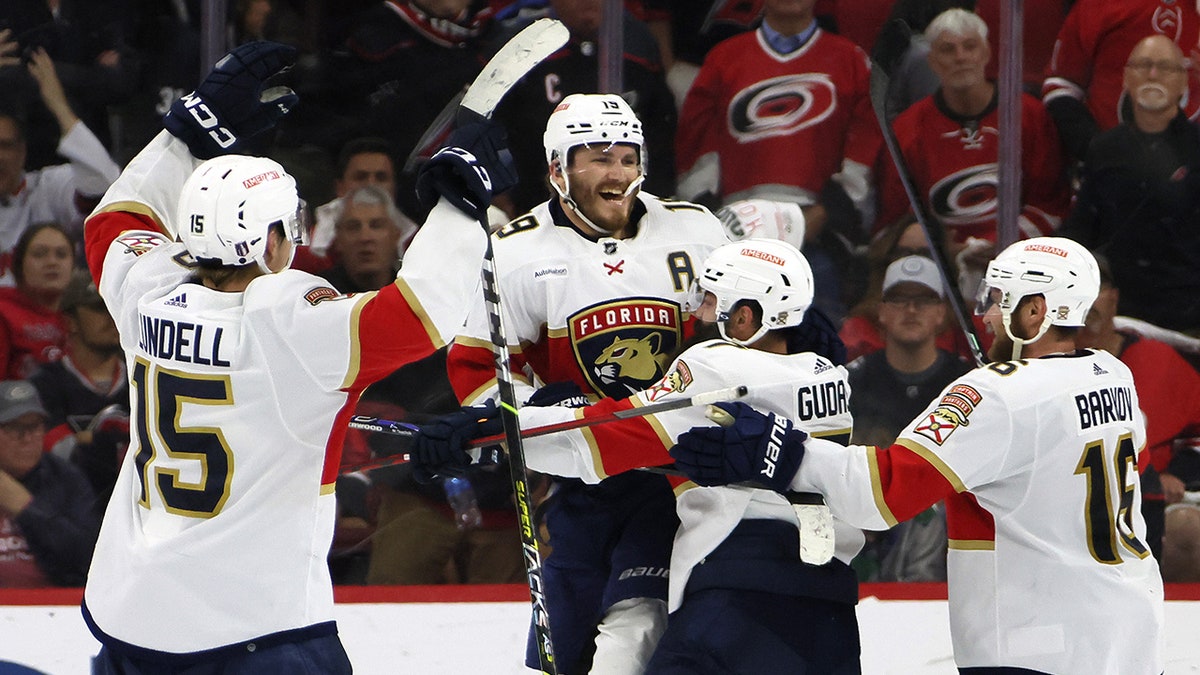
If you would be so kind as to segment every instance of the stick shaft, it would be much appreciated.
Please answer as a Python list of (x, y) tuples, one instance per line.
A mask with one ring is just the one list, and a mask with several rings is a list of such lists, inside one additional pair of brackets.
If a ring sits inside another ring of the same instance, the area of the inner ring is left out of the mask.
[(916, 187), (887, 115), (886, 102), (890, 79), (880, 64), (876, 63), (871, 67), (870, 85), (870, 99), (887, 147), (916, 217), (930, 244), (932, 258), (939, 270), (949, 302), (968, 343), (977, 365), (985, 365), (988, 361), (982, 350), (972, 317), (959, 293), (957, 280), (951, 276), (951, 266), (945, 248), (945, 236), (941, 224), (928, 210)]
[[(744, 385), (701, 393), (689, 397), (670, 400), (593, 417), (569, 420), (559, 423), (521, 430), (521, 438), (529, 438), (626, 419), (634, 418), (699, 405), (705, 405), (720, 401), (731, 401), (745, 396), (748, 390)], [(405, 423), (371, 417), (354, 416), (349, 424), (350, 428), (412, 438), (416, 434), (418, 427)], [(411, 461), (409, 453), (398, 453), (345, 468), (340, 473), (351, 473), (381, 468)], [(506, 443), (506, 435), (497, 435), (474, 439), (468, 447), (476, 448)]]

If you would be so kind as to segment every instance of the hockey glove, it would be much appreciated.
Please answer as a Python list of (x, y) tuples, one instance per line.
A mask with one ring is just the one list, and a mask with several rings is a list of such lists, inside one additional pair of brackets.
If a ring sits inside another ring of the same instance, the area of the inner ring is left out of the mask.
[(835, 365), (845, 365), (847, 361), (847, 352), (836, 326), (831, 319), (814, 305), (809, 307), (801, 324), (791, 331), (788, 336), (788, 353), (812, 352), (829, 360)]
[(518, 178), (504, 128), (498, 123), (463, 109), (459, 114), (455, 128), (444, 146), (419, 169), (416, 184), (417, 196), (423, 208), (431, 210), (440, 197), (444, 197), (460, 210), (477, 219), (486, 219), (486, 213), (494, 195), (501, 193), (515, 185)]
[(670, 451), (676, 466), (690, 479), (703, 487), (745, 482), (754, 482), (781, 493), (787, 491), (803, 457), (806, 434), (794, 428), (790, 420), (772, 413), (764, 414), (741, 402), (716, 403), (729, 425), (713, 427), (695, 427), (679, 436), (676, 444)]
[(577, 408), (589, 406), (590, 402), (577, 383), (570, 381), (564, 381), (548, 384), (538, 389), (529, 399), (525, 405), (535, 407), (549, 407), (553, 406), (571, 408)]
[(244, 152), (247, 140), (273, 127), (298, 101), (297, 95), (287, 87), (263, 88), (266, 80), (288, 68), (296, 59), (296, 49), (290, 46), (266, 41), (259, 41), (241, 45), (221, 59), (195, 91), (176, 100), (164, 118), (164, 124), (168, 132), (186, 143), (193, 156), (206, 160), (217, 156)]
[(415, 479), (426, 484), (437, 476), (462, 476), (472, 460), (465, 447), (469, 441), (476, 438), (500, 433), (504, 429), (495, 402), (489, 401), (484, 406), (463, 407), (460, 411), (446, 415), (421, 426), (414, 439), (410, 454), (410, 461), (413, 465)]

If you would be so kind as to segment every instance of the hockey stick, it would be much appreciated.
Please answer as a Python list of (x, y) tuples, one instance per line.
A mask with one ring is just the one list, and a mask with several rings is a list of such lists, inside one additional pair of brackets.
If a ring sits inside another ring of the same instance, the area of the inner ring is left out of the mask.
[[(508, 452), (510, 472), (519, 514), (523, 554), (532, 607), (532, 621), (536, 635), (540, 669), (548, 675), (557, 675), (548, 613), (542, 580), (542, 563), (532, 517), (534, 509), (528, 487), (528, 473), (522, 444), (507, 341), (502, 326), (500, 297), (490, 227), (485, 214), (478, 219), (487, 239), (482, 265), (483, 293), (489, 320), (490, 338), (497, 380), (500, 411)], [(490, 117), (499, 101), (509, 89), (535, 66), (567, 42), (570, 33), (562, 23), (551, 19), (541, 19), (528, 26), (506, 43), (487, 64), (463, 96), (460, 113), (465, 116)]]
[(951, 266), (945, 248), (945, 233), (940, 222), (928, 210), (916, 187), (887, 115), (886, 103), (890, 80), (882, 65), (873, 62), (870, 77), (870, 99), (887, 147), (915, 215), (929, 242), (933, 260), (937, 267), (945, 288), (947, 297), (978, 367), (989, 362), (984, 353), (970, 312), (958, 290), (958, 284), (950, 275)]
[[(689, 397), (679, 398), (588, 418), (579, 418), (557, 423), (521, 430), (521, 439), (538, 437), (569, 430), (593, 426), (619, 420), (630, 419), (688, 407), (735, 400), (746, 395), (748, 388), (742, 385), (698, 394)], [(365, 416), (353, 416), (349, 424), (350, 428), (412, 438), (418, 430), (417, 425)], [(375, 469), (411, 461), (410, 453), (398, 453), (345, 468), (340, 473), (350, 473)], [(505, 434), (477, 438), (471, 441), (467, 448), (482, 448), (507, 442)]]

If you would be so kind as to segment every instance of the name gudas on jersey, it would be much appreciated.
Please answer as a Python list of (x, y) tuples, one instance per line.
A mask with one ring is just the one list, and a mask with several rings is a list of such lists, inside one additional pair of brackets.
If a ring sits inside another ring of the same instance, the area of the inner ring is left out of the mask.
[(209, 326), (199, 323), (177, 321), (151, 316), (139, 315), (140, 326), (138, 348), (152, 357), (184, 363), (222, 367), (227, 367), (231, 365), (227, 359), (223, 358), (222, 341), (225, 333), (222, 326)]

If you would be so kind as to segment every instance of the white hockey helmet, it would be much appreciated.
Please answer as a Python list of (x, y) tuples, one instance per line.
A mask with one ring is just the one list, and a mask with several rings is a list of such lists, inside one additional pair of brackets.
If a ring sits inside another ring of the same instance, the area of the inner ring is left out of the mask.
[(544, 146), (547, 166), (558, 158), (564, 168), (568, 162), (570, 150), (581, 145), (607, 146), (618, 143), (633, 144), (638, 149), (641, 174), (645, 175), (646, 157), (642, 125), (628, 103), (617, 94), (573, 94), (564, 98), (549, 117), (544, 135)]
[[(1088, 312), (1098, 295), (1100, 286), (1099, 268), (1094, 257), (1085, 247), (1070, 239), (1058, 237), (1039, 237), (1016, 242), (1008, 247), (989, 263), (980, 290), (977, 313), (984, 314), (993, 303), (998, 305), (1005, 331), (1014, 344), (1013, 359), (1020, 358), (1021, 345), (1039, 340), (1052, 325), (1072, 327), (1083, 326)], [(1047, 306), (1047, 313), (1036, 335), (1028, 339), (1017, 338), (1011, 331), (1011, 315), (1022, 299), (1033, 295), (1043, 295)]]
[[(771, 330), (799, 326), (814, 297), (814, 282), (811, 267), (799, 250), (786, 242), (769, 239), (751, 239), (724, 245), (714, 250), (705, 261), (703, 272), (697, 280), (698, 289), (712, 293), (716, 298), (716, 322), (723, 338), (748, 346)], [(743, 300), (756, 300), (762, 310), (762, 325), (756, 333), (746, 340), (737, 340), (726, 335), (725, 324), (737, 303)]]
[(271, 159), (238, 155), (224, 155), (206, 161), (197, 168), (184, 184), (177, 210), (177, 222), (179, 237), (191, 255), (198, 260), (218, 261), (226, 265), (244, 265), (255, 261), (266, 271), (264, 259), (270, 225), (279, 223), (283, 228), (285, 236), (295, 244), (302, 243), (305, 233), (302, 204), (298, 197), (295, 179), (281, 166)]

